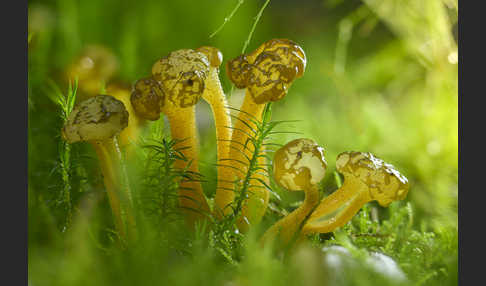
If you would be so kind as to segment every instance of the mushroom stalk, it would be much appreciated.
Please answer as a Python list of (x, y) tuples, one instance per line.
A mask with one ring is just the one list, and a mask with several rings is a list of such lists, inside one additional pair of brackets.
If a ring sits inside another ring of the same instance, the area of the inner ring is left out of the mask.
[[(135, 229), (135, 221), (131, 205), (132, 205), (131, 193), (128, 185), (122, 183), (123, 179), (122, 176), (120, 154), (116, 137), (98, 142), (91, 142), (91, 144), (94, 148), (99, 159), (102, 174), (110, 205), (114, 216), (115, 226), (121, 237), (126, 237), (127, 233), (129, 239), (132, 240), (136, 238)], [(127, 224), (125, 228), (125, 220)]]
[[(231, 178), (231, 165), (233, 162), (228, 163), (224, 160), (229, 158), (230, 143), (232, 134), (231, 123), (231, 118), (227, 106), (227, 101), (219, 79), (219, 68), (223, 59), (223, 55), (217, 48), (209, 46), (203, 46), (196, 49), (196, 51), (202, 53), (207, 57), (209, 64), (209, 70), (208, 75), (205, 81), (205, 88), (202, 97), (210, 106), (212, 111), (215, 124), (217, 144), (217, 184), (216, 193), (223, 191), (233, 191), (233, 183), (227, 178)], [(223, 215), (223, 210), (217, 202), (213, 211), (216, 217), (221, 219)], [(218, 202), (219, 195), (214, 199)]]
[[(218, 162), (217, 169), (217, 185), (216, 196), (217, 200), (215, 202), (216, 206), (215, 213), (217, 217), (222, 218), (222, 212), (225, 201), (223, 196), (223, 201), (218, 201), (222, 198), (220, 192), (234, 194), (227, 189), (233, 189), (233, 183), (228, 181), (232, 173), (229, 167), (225, 166), (226, 162), (221, 160), (229, 158), (230, 148), (230, 144), (232, 133), (231, 124), (231, 118), (227, 109), (227, 102), (218, 77), (218, 68), (211, 66), (206, 86), (202, 98), (208, 102), (212, 110), (215, 124), (217, 143), (217, 158)], [(233, 162), (229, 162), (231, 165)]]
[[(266, 104), (257, 104), (247, 90), (241, 108), (248, 113), (240, 112), (238, 116), (239, 120), (235, 121), (235, 136), (232, 143), (234, 148), (230, 148), (230, 158), (236, 158), (240, 161), (245, 161), (244, 156), (235, 149), (241, 149), (242, 144), (246, 145), (244, 152), (251, 158), (254, 154), (254, 146), (249, 142), (249, 138), (247, 134), (255, 135), (254, 133), (257, 127), (249, 120), (261, 120)], [(258, 224), (264, 215), (270, 198), (270, 194), (265, 185), (269, 185), (269, 179), (260, 171), (253, 175), (254, 179), (248, 189), (248, 199), (245, 200), (242, 209), (242, 216), (237, 222), (239, 229), (246, 232), (251, 224)], [(265, 157), (259, 156), (257, 159), (257, 167), (264, 167), (267, 161)], [(261, 146), (259, 155), (263, 154), (265, 146)], [(245, 165), (244, 172), (248, 171)], [(245, 125), (242, 121), (246, 122)], [(266, 183), (264, 185), (262, 181)]]
[[(254, 174), (253, 177), (252, 184), (248, 188), (248, 199), (245, 200), (242, 206), (242, 215), (237, 222), (239, 229), (243, 231), (243, 232), (247, 232), (251, 224), (255, 225), (260, 223), (266, 211), (270, 197), (270, 193), (265, 185), (269, 186), (269, 181), (268, 177), (264, 175), (263, 171), (260, 171)], [(257, 167), (264, 167), (267, 161), (265, 157), (257, 157)], [(264, 146), (262, 146), (260, 154), (262, 154), (264, 150)]]
[[(248, 89), (241, 107), (244, 112), (239, 112), (238, 119), (234, 121), (233, 126), (234, 131), (232, 133), (231, 141), (228, 154), (229, 154), (230, 164), (237, 164), (237, 168), (241, 169), (243, 172), (247, 172), (247, 165), (243, 164), (246, 160), (245, 155), (251, 158), (255, 147), (250, 143), (248, 134), (253, 136), (256, 126), (251, 122), (257, 118), (261, 118), (265, 104), (257, 104), (249, 94)], [(223, 177), (225, 184), (225, 188), (220, 188), (216, 190), (215, 203), (217, 208), (223, 211), (224, 215), (229, 214), (232, 210), (230, 206), (235, 197), (233, 180), (241, 180), (241, 174), (230, 168), (223, 168), (225, 177)], [(256, 210), (260, 217), (265, 213), (265, 206), (268, 202), (269, 195), (267, 190), (260, 188), (251, 188), (253, 199), (251, 199), (253, 205), (253, 201), (259, 202), (260, 207), (252, 206), (251, 209)], [(260, 157), (257, 164), (265, 164), (264, 158)], [(265, 176), (256, 175), (262, 179), (266, 179)], [(263, 202), (259, 199), (263, 199)], [(245, 154), (244, 156), (241, 152)]]
[(294, 236), (299, 230), (302, 224), (319, 202), (319, 194), (318, 190), (316, 186), (312, 186), (305, 190), (305, 199), (301, 206), (294, 211), (290, 214), (280, 220), (272, 226), (267, 230), (262, 238), (262, 241), (266, 242), (275, 237), (279, 236), (280, 241), (281, 245), (286, 245), (292, 240)]
[(360, 210), (363, 205), (372, 200), (370, 196), (367, 188), (352, 180), (348, 180), (336, 191), (322, 200), (318, 207), (314, 211), (308, 221), (312, 221), (312, 224), (307, 224), (303, 227), (301, 236), (317, 231), (320, 233), (326, 233), (344, 225)]
[(220, 159), (228, 155), (230, 147), (229, 141), (222, 141), (225, 140), (230, 140), (232, 132), (231, 131), (231, 118), (227, 109), (227, 101), (218, 78), (218, 72), (217, 68), (211, 68), (205, 91), (203, 94), (203, 99), (207, 101), (211, 107), (215, 122), (217, 143), (217, 153), (222, 157), (217, 157)]
[[(182, 140), (175, 145), (176, 150), (181, 148), (180, 152), (186, 157), (187, 161), (177, 160), (173, 163), (176, 169), (185, 170), (198, 173), (198, 143), (195, 118), (195, 106), (183, 108), (176, 108), (172, 106), (169, 109), (166, 104), (162, 110), (168, 118), (171, 131), (172, 138), (178, 140)], [(204, 213), (209, 213), (209, 207), (203, 192), (202, 187), (199, 181), (187, 180), (183, 179), (180, 183), (179, 192), (179, 204), (184, 210), (191, 225), (197, 220), (205, 217)]]

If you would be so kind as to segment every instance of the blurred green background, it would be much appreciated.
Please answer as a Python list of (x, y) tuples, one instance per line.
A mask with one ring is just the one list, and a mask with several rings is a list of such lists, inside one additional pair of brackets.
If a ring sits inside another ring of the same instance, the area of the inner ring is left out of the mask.
[[(408, 201), (413, 213), (412, 228), (423, 233), (441, 234), (445, 229), (457, 233), (458, 155), (458, 104), (457, 1), (339, 0), (302, 1), (276, 0), (269, 2), (255, 28), (246, 51), (251, 51), (267, 40), (274, 38), (288, 38), (299, 44), (307, 55), (307, 66), (303, 77), (295, 81), (286, 97), (273, 105), (272, 120), (301, 120), (284, 126), (285, 130), (301, 132), (303, 135), (287, 134), (272, 138), (275, 143), (284, 143), (299, 137), (312, 138), (325, 148), (329, 169), (323, 183), (327, 193), (337, 188), (333, 174), (336, 155), (344, 151), (369, 151), (395, 166), (409, 179), (411, 187), (407, 199), (398, 205), (404, 207)], [(266, 1), (211, 0), (199, 1), (161, 1), (31, 0), (29, 4), (29, 68), (28, 73), (29, 95), (29, 278), (31, 285), (111, 285), (115, 280), (124, 285), (186, 285), (266, 285), (285, 282), (286, 265), (247, 246), (245, 259), (236, 266), (219, 262), (214, 253), (194, 245), (191, 258), (173, 258), (174, 253), (161, 249), (157, 252), (130, 254), (139, 256), (128, 258), (119, 253), (113, 254), (100, 245), (78, 245), (77, 236), (96, 241), (92, 226), (109, 224), (110, 217), (80, 223), (72, 233), (81, 232), (68, 239), (60, 222), (64, 213), (57, 202), (62, 183), (55, 173), (58, 164), (61, 121), (58, 107), (45, 95), (51, 91), (48, 82), (52, 79), (64, 93), (68, 88), (61, 75), (69, 63), (89, 44), (104, 45), (115, 54), (119, 63), (116, 79), (131, 84), (140, 78), (148, 76), (155, 61), (173, 50), (211, 45), (221, 49), (224, 62), (239, 55), (249, 35), (257, 14)], [(207, 197), (213, 198), (216, 155), (214, 130), (208, 104), (201, 102), (197, 107), (201, 147), (201, 171), (209, 180), (204, 186)], [(85, 196), (104, 195), (101, 189), (82, 183), (94, 180), (90, 171), (95, 163), (89, 146), (72, 146), (74, 163), (84, 166), (88, 172), (72, 186), (73, 209), (78, 209)], [(428, 278), (410, 270), (409, 275), (415, 285), (429, 285), (434, 278), (440, 276), (454, 286), (456, 274), (432, 264), (428, 270), (435, 274)], [(219, 76), (233, 106), (238, 107), (242, 93), (231, 86), (223, 66)], [(281, 195), (284, 207), (302, 198), (301, 194), (290, 195), (281, 190), (275, 190)], [(237, 5), (238, 9), (219, 32), (210, 37), (223, 23)], [(246, 280), (232, 280), (233, 275), (251, 277)], [(380, 210), (384, 218), (393, 217), (388, 210)], [(153, 264), (148, 261), (158, 255), (160, 262)], [(70, 243), (75, 243), (74, 251), (66, 252)], [(394, 257), (406, 271), (407, 267), (398, 257)], [(94, 250), (105, 254), (87, 254)], [(103, 204), (106, 210), (106, 199), (100, 198)], [(457, 248), (448, 254), (457, 255)], [(193, 273), (185, 277), (184, 270)], [(267, 222), (276, 221), (270, 216)]]

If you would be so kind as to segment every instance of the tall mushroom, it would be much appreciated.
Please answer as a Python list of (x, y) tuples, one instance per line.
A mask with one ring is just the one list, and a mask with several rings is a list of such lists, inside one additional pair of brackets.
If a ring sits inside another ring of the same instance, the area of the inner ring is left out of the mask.
[(359, 210), (366, 203), (375, 200), (382, 206), (386, 207), (392, 202), (398, 200), (403, 200), (407, 195), (409, 188), (408, 180), (398, 171), (392, 165), (387, 163), (370, 153), (356, 152), (344, 152), (337, 156), (336, 166), (337, 170), (344, 176), (344, 183), (339, 189), (327, 197), (323, 199), (304, 225), (302, 231), (302, 235), (313, 233), (323, 233), (330, 232), (348, 222)]
[[(137, 114), (149, 120), (158, 120), (161, 111), (168, 117), (172, 138), (180, 141), (174, 146), (181, 149), (181, 151), (188, 161), (177, 160), (174, 164), (175, 168), (192, 172), (198, 173), (198, 142), (195, 119), (195, 105), (201, 97), (205, 88), (205, 81), (209, 72), (209, 61), (205, 55), (190, 49), (181, 49), (173, 52), (156, 62), (152, 68), (152, 77), (140, 80), (135, 85), (131, 98), (132, 104)], [(188, 223), (192, 226), (196, 220), (204, 218), (205, 213), (209, 213), (209, 208), (201, 186), (200, 182), (193, 179), (180, 181), (179, 192), (179, 203), (185, 212)]]
[(123, 103), (111, 96), (107, 95), (97, 95), (80, 103), (75, 106), (62, 130), (62, 136), (68, 143), (72, 143), (82, 141), (89, 142), (94, 148), (99, 159), (101, 170), (104, 178), (104, 182), (115, 222), (115, 226), (121, 237), (125, 239), (128, 231), (128, 238), (134, 238), (134, 232), (135, 222), (132, 210), (130, 187), (124, 182), (121, 171), (122, 166), (118, 142), (116, 137), (123, 129), (127, 127), (129, 115)]
[[(266, 42), (250, 54), (243, 54), (228, 62), (226, 70), (229, 78), (237, 88), (246, 88), (246, 93), (237, 118), (234, 123), (229, 158), (236, 162), (245, 162), (245, 156), (241, 152), (250, 157), (255, 147), (248, 143), (249, 137), (255, 135), (256, 126), (253, 122), (262, 120), (262, 114), (266, 103), (280, 100), (286, 95), (289, 88), (294, 80), (302, 76), (305, 69), (306, 59), (304, 51), (294, 42), (287, 39), (274, 39)], [(265, 213), (269, 198), (269, 191), (263, 186), (259, 180), (253, 182), (254, 187), (249, 188), (249, 198), (245, 200), (242, 213), (243, 217), (239, 220), (238, 225), (241, 230), (246, 230), (249, 224), (257, 224)], [(215, 198), (215, 204), (227, 214), (231, 212), (231, 204), (235, 197), (235, 192), (224, 189), (218, 189)], [(233, 170), (229, 180), (241, 181), (241, 175)], [(262, 166), (266, 163), (264, 157), (259, 157), (258, 164)], [(267, 181), (266, 176), (257, 173), (257, 179)], [(248, 167), (245, 163), (237, 167), (246, 172)], [(241, 146), (245, 146), (244, 151)]]
[[(217, 48), (208, 46), (203, 46), (195, 50), (206, 55), (210, 64), (209, 74), (206, 80), (206, 86), (202, 96), (205, 101), (211, 106), (215, 124), (217, 143), (217, 190), (221, 189), (227, 191), (233, 189), (233, 185), (228, 179), (231, 174), (231, 166), (227, 166), (233, 162), (228, 163), (231, 138), (232, 131), (231, 126), (231, 119), (226, 98), (219, 79), (219, 67), (222, 62), (222, 54)], [(222, 210), (216, 205), (214, 212), (217, 217), (222, 218)]]
[(286, 246), (298, 232), (302, 224), (318, 203), (319, 201), (318, 183), (324, 178), (327, 165), (324, 155), (324, 149), (312, 140), (303, 138), (294, 140), (277, 150), (274, 156), (273, 164), (274, 176), (276, 182), (281, 186), (291, 191), (305, 191), (305, 199), (301, 206), (287, 216), (281, 219), (266, 231), (262, 239), (265, 243), (278, 237), (281, 245)]

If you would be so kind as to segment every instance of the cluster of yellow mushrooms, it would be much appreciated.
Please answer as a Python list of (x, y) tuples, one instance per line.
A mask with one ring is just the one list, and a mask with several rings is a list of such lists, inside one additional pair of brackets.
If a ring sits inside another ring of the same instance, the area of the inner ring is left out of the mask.
[[(266, 103), (283, 99), (294, 80), (303, 76), (306, 64), (306, 57), (302, 48), (292, 41), (285, 39), (274, 39), (264, 43), (253, 52), (236, 57), (226, 63), (227, 75), (237, 88), (245, 89), (245, 98), (233, 123), (231, 119), (225, 95), (219, 80), (219, 67), (222, 62), (222, 53), (214, 47), (204, 46), (197, 49), (181, 49), (170, 53), (156, 62), (152, 67), (151, 76), (137, 80), (131, 88), (112, 82), (106, 86), (106, 95), (96, 95), (102, 86), (112, 78), (117, 65), (116, 61), (106, 50), (90, 48), (68, 68), (68, 78), (78, 77), (82, 101), (76, 105), (62, 131), (63, 137), (69, 143), (85, 141), (93, 145), (99, 158), (109, 200), (113, 213), (116, 227), (121, 236), (135, 237), (135, 222), (131, 190), (122, 180), (119, 148), (125, 148), (128, 157), (146, 121), (160, 120), (160, 113), (165, 114), (169, 122), (172, 137), (188, 161), (178, 160), (173, 164), (176, 169), (198, 172), (198, 141), (195, 120), (195, 105), (202, 97), (211, 107), (215, 122), (217, 142), (217, 188), (212, 211), (209, 205), (198, 180), (182, 180), (179, 184), (179, 203), (190, 226), (212, 214), (219, 220), (232, 212), (237, 188), (248, 168), (245, 158), (252, 156), (255, 147), (248, 143), (257, 121), (261, 121)], [(308, 234), (330, 232), (348, 222), (366, 202), (377, 200), (381, 206), (388, 206), (392, 201), (404, 199), (409, 189), (408, 180), (390, 165), (370, 153), (356, 152), (345, 152), (338, 155), (335, 168), (344, 176), (344, 184), (335, 192), (321, 200), (319, 196), (318, 184), (324, 178), (327, 165), (324, 155), (324, 149), (312, 140), (303, 138), (291, 141), (276, 152), (273, 159), (273, 177), (280, 186), (290, 191), (305, 191), (305, 199), (301, 206), (268, 229), (262, 238), (263, 242), (277, 239), (283, 246)], [(257, 174), (257, 181), (250, 186), (242, 207), (242, 213), (237, 222), (238, 230), (245, 232), (250, 226), (259, 224), (266, 211), (269, 199), (268, 180), (266, 176)], [(266, 164), (264, 156), (258, 156), (258, 163), (262, 166)]]

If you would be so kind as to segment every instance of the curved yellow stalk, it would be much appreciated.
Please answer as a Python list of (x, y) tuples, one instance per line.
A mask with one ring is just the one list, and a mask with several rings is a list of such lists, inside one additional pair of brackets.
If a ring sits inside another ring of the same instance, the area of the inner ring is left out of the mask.
[(204, 100), (208, 102), (212, 110), (215, 124), (217, 144), (217, 186), (215, 202), (215, 208), (214, 212), (218, 218), (222, 218), (222, 209), (219, 200), (221, 191), (226, 192), (233, 189), (233, 184), (228, 180), (231, 176), (231, 168), (226, 166), (234, 163), (224, 160), (229, 158), (230, 146), (232, 132), (231, 125), (232, 127), (231, 119), (227, 107), (228, 105), (218, 77), (219, 68), (211, 66), (208, 78), (206, 81), (206, 87), (202, 96)]
[(126, 233), (125, 228), (122, 217), (121, 205), (119, 195), (119, 189), (117, 185), (118, 175), (117, 177), (116, 172), (114, 169), (114, 165), (115, 165), (112, 161), (112, 156), (111, 145), (108, 139), (107, 143), (109, 144), (104, 144), (104, 142), (93, 142), (92, 145), (94, 148), (99, 159), (101, 171), (103, 175), (104, 184), (106, 189), (111, 209), (114, 217), (115, 225), (116, 230), (119, 232), (121, 237), (125, 237)]
[(132, 206), (131, 192), (129, 186), (123, 183), (122, 172), (121, 170), (122, 166), (119, 149), (118, 148), (116, 138), (113, 138), (98, 142), (92, 142), (92, 146), (93, 146), (99, 159), (101, 169), (105, 186), (109, 200), (110, 206), (114, 215), (115, 227), (123, 239), (128, 233), (128, 239), (132, 241), (136, 238), (135, 228), (136, 224)]
[(305, 224), (302, 229), (301, 235), (304, 236), (310, 233), (325, 233), (330, 232), (344, 225), (360, 210), (363, 205), (372, 200), (367, 187), (354, 180), (349, 180), (345, 182), (340, 189), (323, 199), (319, 205), (314, 211)]
[[(248, 170), (249, 159), (253, 156), (254, 147), (249, 140), (250, 136), (255, 136), (256, 125), (252, 122), (261, 118), (265, 104), (257, 104), (252, 97), (246, 94), (240, 109), (243, 111), (238, 113), (237, 120), (233, 121), (233, 129), (229, 153), (230, 163), (241, 171), (229, 168), (225, 168), (225, 177), (222, 179), (225, 180), (225, 188), (219, 188), (216, 193), (215, 200), (216, 207), (223, 211), (224, 215), (228, 215), (232, 210), (231, 205), (235, 198), (234, 186), (233, 181), (241, 181)], [(248, 199), (244, 202), (242, 211), (243, 217), (239, 219), (237, 223), (240, 230), (245, 232), (248, 228), (248, 224), (258, 224), (265, 213), (269, 198), (269, 193), (262, 183), (257, 180), (252, 180), (250, 184), (254, 185), (248, 188)], [(266, 181), (269, 179), (261, 174), (256, 174), (252, 177)], [(264, 157), (258, 157), (258, 165), (263, 166), (266, 162)]]
[[(251, 122), (256, 120), (261, 121), (263, 111), (266, 104), (257, 104), (249, 94), (245, 94), (245, 97), (241, 107), (242, 112), (238, 114), (238, 119), (235, 123), (235, 129), (240, 131), (234, 131), (238, 136), (234, 137), (232, 143), (234, 148), (231, 148), (230, 158), (236, 158), (240, 161), (246, 160), (242, 154), (235, 149), (243, 150), (242, 145), (246, 145), (244, 152), (250, 159), (254, 154), (254, 147), (249, 140), (248, 134), (255, 136), (256, 125)], [(244, 201), (242, 209), (242, 215), (237, 222), (238, 228), (245, 233), (251, 225), (256, 225), (260, 222), (266, 211), (270, 195), (269, 191), (266, 187), (260, 180), (269, 185), (268, 177), (264, 175), (262, 169), (253, 175), (254, 179), (250, 181), (250, 185), (248, 188), (248, 198)], [(266, 158), (262, 157), (257, 157), (257, 163), (258, 167), (266, 168)], [(262, 155), (264, 151), (264, 146), (261, 146), (259, 155)], [(249, 170), (246, 165), (243, 169), (245, 173)], [(238, 176), (238, 181), (242, 178)], [(235, 173), (237, 176), (241, 174)]]
[(262, 242), (266, 243), (278, 237), (279, 239), (279, 245), (287, 245), (299, 231), (302, 223), (306, 218), (312, 211), (319, 201), (319, 194), (318, 190), (316, 186), (312, 186), (305, 191), (305, 199), (301, 206), (297, 209), (282, 219), (272, 226), (267, 230), (262, 238)]

